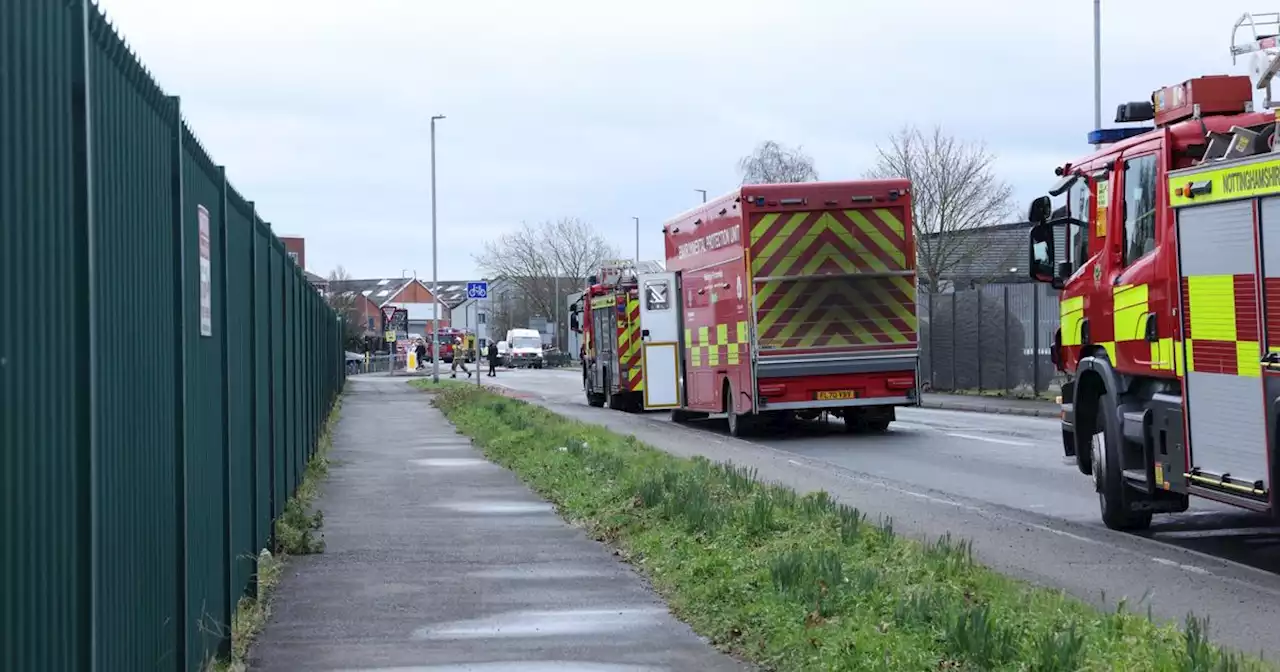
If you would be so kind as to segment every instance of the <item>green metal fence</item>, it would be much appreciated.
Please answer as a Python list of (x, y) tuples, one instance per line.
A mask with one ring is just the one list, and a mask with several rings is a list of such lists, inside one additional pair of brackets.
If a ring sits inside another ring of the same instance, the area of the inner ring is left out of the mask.
[(254, 594), (257, 552), (271, 543), (272, 523), (297, 485), (344, 378), (341, 325), (248, 199), (233, 188), (181, 118), (179, 99), (165, 95), (94, 6), (85, 0), (2, 0), (0, 4), (0, 670), (78, 671), (194, 670), (228, 648), (232, 610), (241, 595)]

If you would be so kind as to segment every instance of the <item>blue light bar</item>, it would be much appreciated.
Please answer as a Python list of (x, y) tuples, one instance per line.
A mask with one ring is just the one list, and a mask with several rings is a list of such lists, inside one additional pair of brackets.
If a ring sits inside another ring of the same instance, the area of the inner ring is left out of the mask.
[(1155, 129), (1153, 127), (1145, 126), (1143, 127), (1136, 127), (1105, 129), (1100, 129), (1092, 131), (1088, 134), (1088, 144), (1110, 144), (1140, 135), (1144, 134)]

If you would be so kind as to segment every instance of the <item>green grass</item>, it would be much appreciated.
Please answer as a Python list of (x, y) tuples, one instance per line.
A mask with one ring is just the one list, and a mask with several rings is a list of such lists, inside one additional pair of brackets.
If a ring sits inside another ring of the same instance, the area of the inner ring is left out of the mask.
[(615, 545), (666, 597), (674, 613), (722, 649), (776, 670), (1123, 670), (1215, 671), (1273, 669), (1257, 661), (1221, 651), (1207, 641), (1206, 624), (1189, 617), (1184, 630), (1123, 607), (1106, 614), (1059, 592), (1029, 586), (978, 565), (967, 543), (946, 537), (925, 544), (896, 535), (890, 521), (869, 521), (862, 512), (839, 504), (823, 492), (806, 495), (758, 480), (754, 471), (731, 465), (680, 459), (599, 427), (571, 421), (538, 407), (465, 386), (443, 388), (432, 401), (492, 459), (508, 467), (597, 538)]
[(328, 455), (333, 445), (333, 432), (338, 419), (342, 401), (340, 396), (333, 408), (319, 437), (317, 449), (308, 463), (301, 481), (293, 497), (288, 500), (284, 513), (275, 523), (275, 554), (265, 548), (259, 553), (257, 571), (257, 597), (242, 596), (236, 606), (230, 630), (231, 644), (231, 659), (210, 659), (203, 668), (210, 672), (241, 672), (247, 669), (248, 651), (254, 639), (266, 625), (270, 615), (271, 599), (288, 556), (321, 553), (324, 549), (324, 541), (319, 531), (323, 523), (323, 515), (314, 505), (321, 484), (327, 476), (330, 463)]
[(408, 384), (419, 390), (427, 392), (438, 392), (449, 389), (455, 389), (469, 386), (472, 390), (477, 387), (474, 379), (451, 379), (446, 376), (442, 376), (438, 383), (429, 378), (420, 378), (411, 380)]

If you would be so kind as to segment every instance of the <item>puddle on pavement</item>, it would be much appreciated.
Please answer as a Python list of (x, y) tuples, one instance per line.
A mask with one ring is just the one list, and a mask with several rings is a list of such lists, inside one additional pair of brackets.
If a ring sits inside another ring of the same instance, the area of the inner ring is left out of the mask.
[(442, 467), (446, 468), (459, 467), (474, 467), (491, 465), (487, 460), (476, 458), (425, 458), (410, 460), (415, 465), (427, 467)]
[(523, 611), (507, 612), (490, 617), (453, 622), (415, 630), (414, 639), (437, 640), (524, 637), (547, 637), (581, 635), (600, 635), (634, 630), (638, 628), (656, 625), (667, 612), (660, 608), (641, 608), (637, 609), (595, 609), (548, 611)]
[(541, 567), (511, 566), (477, 571), (469, 573), (470, 577), (497, 579), (521, 579), (532, 580), (606, 578), (618, 576), (616, 572), (579, 568), (571, 568), (551, 566)]
[(471, 502), (458, 502), (439, 504), (435, 506), (465, 513), (512, 514), (541, 513), (552, 513), (555, 509), (549, 504), (544, 502), (488, 501), (475, 501)]
[(661, 667), (570, 661), (544, 660), (540, 661), (509, 661), (404, 667), (364, 668), (356, 670), (346, 670), (341, 672), (666, 672), (667, 668)]

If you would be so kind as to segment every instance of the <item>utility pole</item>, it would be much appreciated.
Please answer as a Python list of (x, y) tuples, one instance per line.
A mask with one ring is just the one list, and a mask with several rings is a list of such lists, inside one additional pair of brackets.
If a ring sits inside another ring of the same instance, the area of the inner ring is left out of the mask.
[(431, 352), (432, 358), (432, 376), (433, 382), (439, 384), (439, 353), (438, 322), (440, 310), (438, 287), (437, 222), (436, 166), (435, 129), (436, 121), (445, 119), (444, 115), (433, 115), (430, 120), (431, 219), (432, 223), (432, 289), (433, 303), (432, 328), (429, 337), (432, 344)]
[[(1101, 13), (1100, 6), (1101, 0), (1094, 0), (1094, 109), (1095, 129), (1102, 129), (1101, 81)], [(1095, 144), (1095, 149), (1101, 148), (1101, 144)]]
[(635, 222), (635, 227), (636, 243), (635, 250), (636, 272), (639, 273), (640, 249), (640, 221), (639, 217), (631, 217)]
[(694, 191), (701, 193), (702, 197), (702, 202), (705, 203), (707, 202), (707, 190), (701, 189), (694, 189)]

